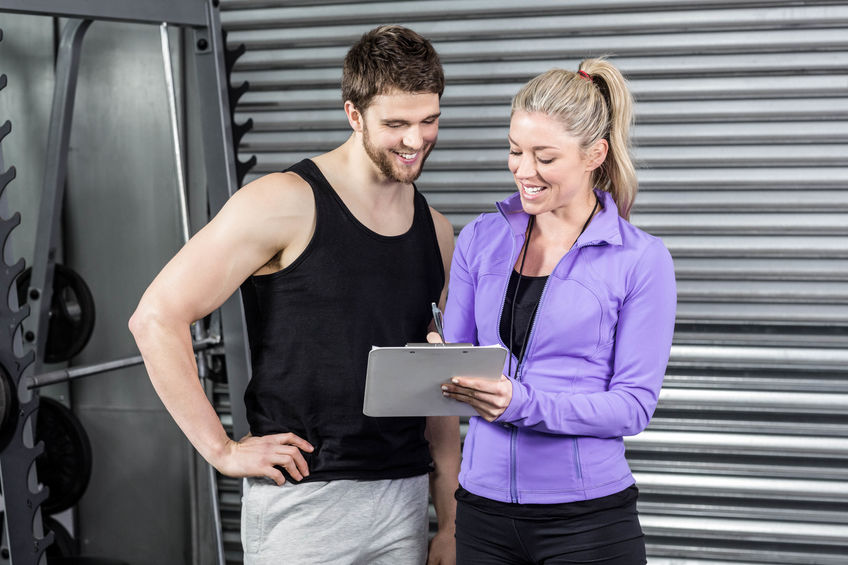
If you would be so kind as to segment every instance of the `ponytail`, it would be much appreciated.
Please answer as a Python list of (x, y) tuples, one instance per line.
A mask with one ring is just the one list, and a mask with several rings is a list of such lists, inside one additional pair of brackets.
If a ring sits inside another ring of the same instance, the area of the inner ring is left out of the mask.
[(595, 172), (594, 180), (596, 186), (611, 193), (623, 218), (628, 219), (638, 188), (638, 182), (631, 156), (630, 127), (633, 122), (633, 100), (624, 78), (618, 69), (603, 59), (587, 59), (580, 63), (580, 69), (591, 76), (608, 109), (608, 130), (606, 135), (609, 145), (609, 150), (605, 161)]

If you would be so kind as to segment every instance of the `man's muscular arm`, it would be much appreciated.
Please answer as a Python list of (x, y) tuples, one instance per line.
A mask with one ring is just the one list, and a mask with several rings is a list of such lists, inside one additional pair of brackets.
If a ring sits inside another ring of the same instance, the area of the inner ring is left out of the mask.
[[(426, 432), (435, 469), (430, 475), (430, 490), (438, 521), (438, 532), (431, 542), (428, 560), (428, 565), (452, 565), (456, 564), (455, 547), (455, 525), (456, 505), (454, 494), (458, 486), (458, 476), (461, 456), (460, 445), (459, 417), (428, 417)], [(451, 261), (454, 245), (454, 234), (452, 225), (444, 216), (431, 209), (445, 271), (445, 284), (441, 296), (439, 305), (443, 310), (446, 301)]]
[(262, 177), (239, 190), (208, 225), (198, 232), (163, 269), (147, 289), (129, 323), (154, 388), (175, 421), (192, 444), (205, 459), (223, 474), (231, 476), (265, 476), (282, 485), (284, 476), (275, 466), (284, 467), (296, 480), (309, 473), (300, 450), (311, 451), (313, 446), (293, 434), (280, 434), (262, 437), (248, 437), (236, 442), (229, 438), (199, 381), (189, 325), (215, 310), (229, 298), (247, 277), (258, 271), (277, 255), (299, 254), (311, 236), (315, 216), (314, 201), (310, 187), (296, 175), (279, 173)]

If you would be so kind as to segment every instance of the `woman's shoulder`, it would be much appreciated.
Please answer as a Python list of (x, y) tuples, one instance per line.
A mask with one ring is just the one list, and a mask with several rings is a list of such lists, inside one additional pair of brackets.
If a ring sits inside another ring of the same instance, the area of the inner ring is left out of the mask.
[(614, 252), (609, 258), (619, 264), (619, 271), (630, 281), (642, 278), (650, 273), (667, 272), (673, 277), (673, 260), (670, 252), (661, 238), (642, 229), (619, 217), (618, 219), (621, 244), (607, 249)]
[(636, 284), (647, 279), (667, 279), (672, 285), (675, 277), (673, 259), (670, 252), (661, 238), (646, 231), (632, 224), (628, 220), (620, 219), (620, 230), (626, 266), (624, 270), (628, 284)]
[(648, 232), (643, 229), (636, 226), (623, 218), (619, 217), (619, 231), (621, 235), (622, 245), (626, 248), (632, 249), (638, 253), (643, 252), (649, 249), (667, 249), (661, 238)]

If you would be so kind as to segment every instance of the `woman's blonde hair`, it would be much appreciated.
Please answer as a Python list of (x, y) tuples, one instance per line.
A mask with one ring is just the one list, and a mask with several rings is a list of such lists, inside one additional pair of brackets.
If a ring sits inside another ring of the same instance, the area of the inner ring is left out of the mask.
[(563, 126), (567, 133), (578, 140), (582, 150), (586, 151), (599, 140), (607, 139), (609, 146), (608, 154), (603, 164), (593, 171), (593, 185), (610, 193), (616, 203), (620, 217), (628, 219), (638, 188), (638, 183), (630, 152), (630, 127), (633, 121), (633, 100), (625, 79), (617, 68), (604, 59), (586, 59), (580, 63), (578, 73), (561, 69), (552, 69), (530, 80), (513, 98), (511, 111), (539, 112), (557, 119)]

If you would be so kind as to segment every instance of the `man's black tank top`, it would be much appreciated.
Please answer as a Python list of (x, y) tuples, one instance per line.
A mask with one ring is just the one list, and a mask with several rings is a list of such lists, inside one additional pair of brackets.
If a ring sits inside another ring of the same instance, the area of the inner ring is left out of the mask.
[(245, 283), (245, 301), (253, 374), (244, 396), (251, 433), (258, 436), (291, 431), (310, 442), (316, 450), (303, 454), (310, 468), (309, 480), (356, 479), (366, 480), (408, 477), (429, 472), (432, 464), (424, 434), (425, 418), (373, 418), (362, 414), (367, 356), (372, 346), (402, 346), (409, 342), (424, 342), (431, 317), (430, 303), (438, 301), (445, 277), (434, 226), (426, 200), (416, 189), (414, 195), (414, 217), (411, 228), (400, 236), (383, 236), (368, 229), (355, 218), (312, 160), (305, 160), (289, 168), (310, 184), (315, 198), (316, 222), (313, 238), (300, 256), (291, 264), (277, 273), (252, 277)]

